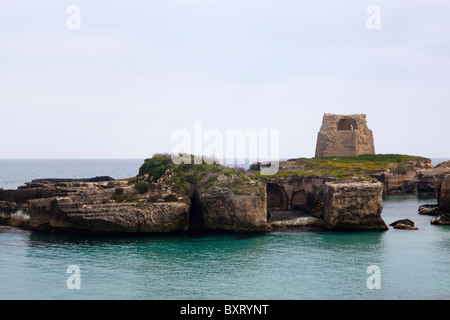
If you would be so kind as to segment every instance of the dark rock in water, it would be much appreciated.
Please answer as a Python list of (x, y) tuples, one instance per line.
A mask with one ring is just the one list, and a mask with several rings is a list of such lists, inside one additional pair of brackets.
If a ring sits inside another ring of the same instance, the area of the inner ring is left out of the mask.
[(439, 206), (436, 204), (427, 204), (419, 207), (419, 214), (437, 216), (439, 212)]
[(398, 220), (390, 224), (390, 226), (393, 226), (395, 228), (398, 224), (407, 225), (413, 227), (414, 227), (414, 222), (408, 219), (401, 219), (403, 220)]
[(445, 214), (441, 214), (436, 218), (438, 219), (431, 220), (430, 223), (434, 225), (450, 225), (450, 217)]
[(412, 230), (418, 230), (418, 228), (410, 225), (408, 224), (399, 223), (394, 226), (395, 229)]

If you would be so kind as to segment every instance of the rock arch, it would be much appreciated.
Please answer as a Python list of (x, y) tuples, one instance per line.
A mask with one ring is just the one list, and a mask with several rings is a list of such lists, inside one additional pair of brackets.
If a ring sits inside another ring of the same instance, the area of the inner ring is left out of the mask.
[(272, 183), (268, 183), (267, 186), (267, 208), (273, 210), (287, 210), (287, 197), (286, 193), (283, 188), (278, 185)]

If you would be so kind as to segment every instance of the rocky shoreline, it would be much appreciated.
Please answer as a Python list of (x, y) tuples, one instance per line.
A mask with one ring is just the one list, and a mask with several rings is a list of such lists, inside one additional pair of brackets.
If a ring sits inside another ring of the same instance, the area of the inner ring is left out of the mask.
[[(397, 168), (371, 174), (372, 180), (362, 180), (357, 177), (341, 179), (325, 174), (299, 174), (294, 161), (280, 162), (281, 176), (258, 176), (258, 169), (262, 164), (254, 164), (250, 170), (239, 168), (230, 168), (215, 164), (185, 165), (174, 165), (168, 155), (156, 155), (145, 161), (136, 177), (116, 181), (109, 177), (98, 177), (90, 179), (44, 179), (34, 180), (15, 190), (0, 190), (0, 224), (38, 231), (104, 234), (150, 234), (206, 230), (233, 232), (258, 232), (304, 228), (351, 231), (384, 231), (389, 229), (382, 218), (383, 195), (412, 192), (423, 194), (434, 192), (438, 200), (438, 209), (432, 209), (437, 218), (431, 223), (438, 224), (450, 224), (450, 166), (447, 162), (433, 169), (427, 159), (412, 163), (401, 170)], [(286, 217), (276, 219), (277, 212), (287, 212)]]

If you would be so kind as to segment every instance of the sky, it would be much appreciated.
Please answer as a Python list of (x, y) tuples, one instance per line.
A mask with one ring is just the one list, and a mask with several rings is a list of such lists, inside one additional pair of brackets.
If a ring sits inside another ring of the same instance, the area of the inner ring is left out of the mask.
[[(0, 0), (0, 128), (3, 136), (0, 140), (0, 159), (147, 158), (158, 152), (170, 152), (176, 143), (171, 138), (175, 130), (184, 129), (194, 133), (194, 121), (201, 121), (204, 129), (279, 130), (279, 154), (281, 158), (313, 157), (318, 133), (324, 113), (349, 114), (366, 113), (369, 128), (373, 130), (376, 153), (392, 153), (439, 157), (450, 157), (450, 2), (443, 0), (351, 0), (325, 0), (309, 1), (287, 0), (204, 0), (31, 1)], [(367, 28), (373, 13), (366, 10), (372, 5), (379, 7), (379, 29)], [(72, 4), (79, 8), (79, 20), (74, 20), (73, 11), (66, 11)], [(79, 21), (79, 28), (69, 28), (67, 24), (75, 21)]]

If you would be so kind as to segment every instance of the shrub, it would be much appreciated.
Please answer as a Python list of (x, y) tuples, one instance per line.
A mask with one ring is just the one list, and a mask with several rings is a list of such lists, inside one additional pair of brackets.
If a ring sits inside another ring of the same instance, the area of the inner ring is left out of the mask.
[(140, 194), (144, 194), (148, 192), (149, 190), (149, 185), (145, 182), (139, 182), (135, 184), (134, 188), (138, 190)]
[(160, 154), (156, 154), (151, 158), (145, 160), (144, 164), (140, 167), (139, 171), (139, 175), (147, 174), (152, 177), (152, 181), (156, 182), (166, 171), (167, 169), (172, 163), (171, 157), (168, 155)]
[(121, 195), (116, 194), (112, 194), (111, 197), (111, 199), (116, 201), (117, 202), (139, 202), (139, 198), (134, 198), (124, 194), (119, 194)]
[(123, 195), (124, 189), (122, 188), (116, 188), (114, 194), (117, 195)]
[(174, 202), (178, 201), (178, 197), (174, 194), (171, 194), (167, 195), (163, 198), (165, 202)]
[(322, 197), (324, 195), (324, 191), (322, 187), (319, 191), (318, 196), (318, 197)]
[(245, 168), (241, 167), (235, 166), (235, 169), (238, 171), (245, 173), (247, 170)]
[(111, 195), (111, 199), (117, 202), (122, 202), (126, 200), (127, 198), (127, 196), (123, 194), (119, 194), (115, 193)]
[(267, 208), (267, 219), (268, 221), (271, 217), (271, 210)]
[(161, 195), (159, 194), (154, 194), (147, 197), (147, 199), (148, 202), (157, 202), (157, 200), (161, 198)]

